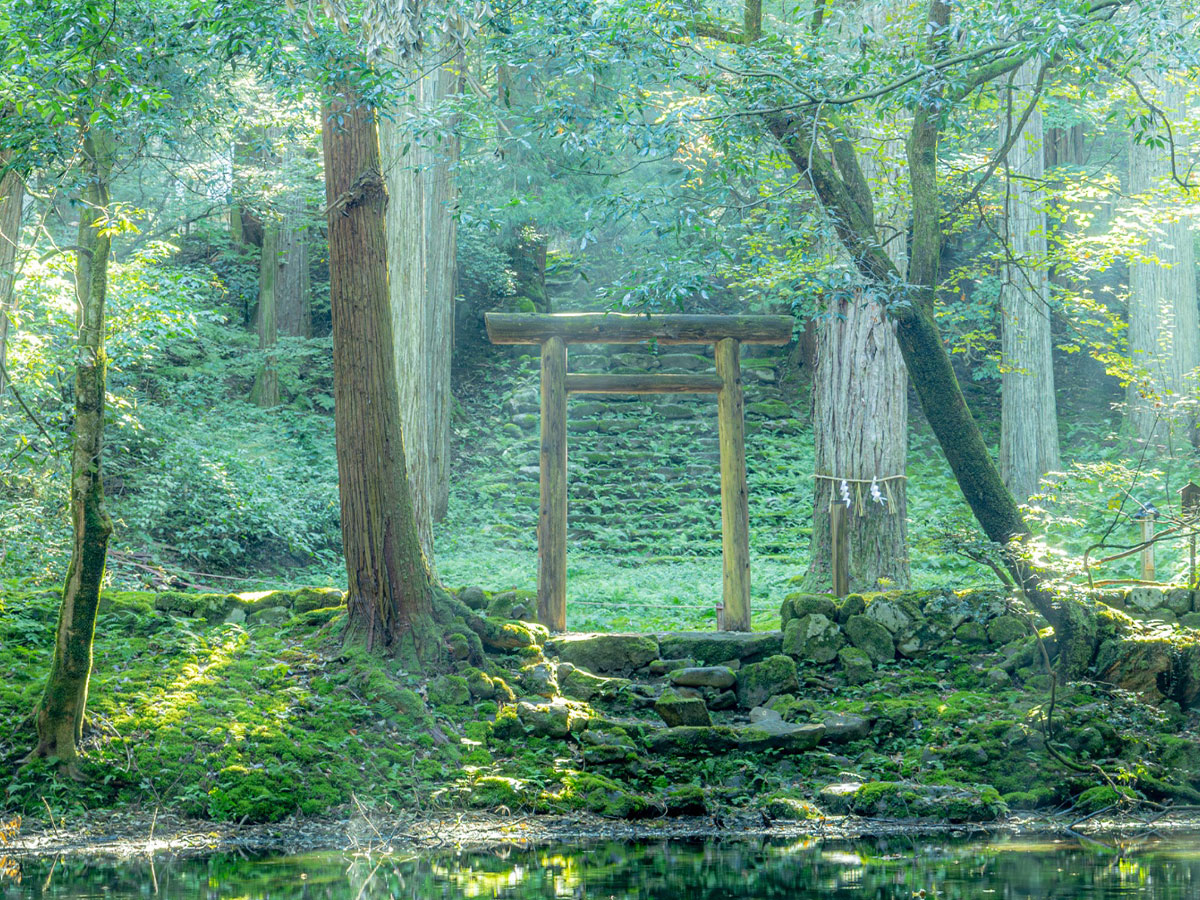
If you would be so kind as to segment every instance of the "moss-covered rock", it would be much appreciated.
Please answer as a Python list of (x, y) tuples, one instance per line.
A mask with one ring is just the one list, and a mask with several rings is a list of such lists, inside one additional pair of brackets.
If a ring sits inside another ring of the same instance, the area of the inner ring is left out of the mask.
[(704, 666), (719, 665), (739, 661), (745, 663), (759, 661), (782, 651), (782, 636), (780, 632), (671, 632), (657, 635), (662, 658), (689, 658)]
[(1126, 787), (1114, 787), (1107, 785), (1098, 785), (1084, 791), (1076, 800), (1076, 804), (1079, 810), (1090, 813), (1109, 808), (1116, 808), (1136, 802), (1138, 798), (1134, 791)]
[(490, 700), (496, 696), (496, 687), (490, 675), (482, 670), (473, 667), (469, 667), (463, 671), (463, 676), (467, 683), (469, 693), (472, 698)]
[(319, 609), (324, 609), (334, 607), (341, 607), (345, 605), (345, 593), (339, 589), (333, 588), (301, 588), (291, 592), (292, 597), (291, 610), (297, 614)]
[(610, 678), (594, 675), (569, 663), (560, 663), (557, 670), (558, 686), (563, 695), (579, 701), (589, 701), (599, 698), (612, 698), (616, 693), (629, 684), (628, 680), (619, 678)]
[(745, 408), (746, 415), (752, 418), (775, 419), (787, 419), (792, 417), (792, 410), (787, 404), (780, 400), (765, 400), (747, 404)]
[(702, 698), (685, 696), (669, 687), (660, 696), (653, 707), (655, 711), (669, 727), (686, 726), (708, 726), (712, 724), (706, 704)]
[(883, 626), (865, 615), (849, 616), (843, 629), (851, 644), (864, 653), (875, 664), (890, 662), (895, 658), (895, 646), (891, 633)]
[(537, 704), (522, 700), (516, 707), (516, 714), (528, 733), (541, 737), (558, 738), (565, 738), (572, 729), (573, 722), (570, 708), (561, 701)]
[(536, 620), (537, 601), (536, 592), (527, 590), (515, 590), (495, 594), (486, 605), (487, 615), (495, 619), (510, 620), (532, 621)]
[(579, 736), (584, 762), (590, 766), (605, 766), (633, 764), (637, 762), (637, 747), (624, 729), (619, 727), (590, 727)]
[(865, 614), (866, 606), (865, 598), (859, 594), (849, 594), (841, 603), (838, 608), (836, 618), (839, 625), (844, 625), (850, 616)]
[(664, 803), (667, 816), (697, 816), (704, 815), (709, 811), (704, 791), (699, 785), (686, 784), (672, 787), (666, 790)]
[(475, 586), (464, 586), (458, 592), (458, 598), (462, 602), (469, 608), (476, 611), (482, 610), (486, 608), (488, 603), (488, 595), (481, 587)]
[(203, 618), (212, 623), (223, 621), (233, 609), (247, 606), (237, 594), (195, 593), (175, 591), (164, 591), (155, 595), (154, 606), (158, 611), (194, 618)]
[(438, 706), (464, 706), (469, 703), (471, 696), (468, 678), (462, 676), (450, 675), (441, 675), (431, 680), (427, 686), (427, 696), (430, 702)]
[(825, 725), (818, 723), (792, 724), (783, 721), (777, 714), (755, 720), (749, 725), (734, 729), (739, 749), (754, 751), (763, 751), (770, 750), (788, 753), (802, 753), (814, 749), (821, 741), (825, 733)]
[(562, 803), (571, 807), (584, 809), (601, 816), (611, 818), (636, 818), (655, 812), (646, 799), (610, 778), (590, 773), (571, 773), (563, 777), (563, 790), (551, 799), (557, 804)]
[(875, 676), (874, 668), (870, 657), (862, 650), (856, 647), (843, 647), (838, 654), (838, 660), (848, 684), (853, 685), (866, 684), (873, 680)]
[(547, 652), (555, 654), (562, 660), (595, 674), (627, 676), (659, 657), (659, 646), (654, 637), (642, 634), (588, 634), (559, 637), (548, 643)]
[(1030, 632), (1030, 626), (1020, 617), (1011, 614), (1007, 614), (991, 619), (986, 626), (987, 639), (994, 644), (1007, 644), (1028, 636)]
[(523, 648), (541, 646), (548, 636), (548, 631), (542, 626), (534, 623), (524, 622), (502, 621), (488, 618), (479, 620), (477, 624), (483, 644), (491, 650), (504, 651), (511, 651)]
[(821, 613), (810, 613), (789, 621), (783, 632), (783, 653), (799, 660), (806, 660), (818, 663), (826, 663), (834, 660), (845, 642), (845, 638), (834, 620)]
[(676, 669), (670, 672), (670, 680), (672, 684), (680, 687), (726, 689), (733, 687), (736, 683), (736, 673), (727, 666), (708, 666), (704, 667), (687, 667)]
[(748, 709), (763, 705), (772, 695), (794, 693), (800, 690), (795, 663), (791, 657), (780, 654), (771, 657), (759, 663), (755, 663), (742, 667), (738, 672), (736, 689), (739, 705)]
[(466, 798), (467, 805), (474, 808), (495, 809), (502, 807), (512, 810), (528, 804), (532, 798), (533, 792), (529, 784), (521, 779), (499, 776), (482, 776), (473, 781), (469, 786)]
[(975, 621), (967, 621), (955, 628), (955, 638), (960, 642), (969, 646), (979, 646), (987, 643), (988, 639), (986, 627), (983, 623)]
[(688, 758), (728, 751), (738, 746), (738, 735), (734, 729), (726, 726), (700, 727), (683, 726), (671, 728), (665, 728), (650, 734), (646, 740), (647, 748), (652, 754), (678, 756)]
[(800, 592), (796, 592), (786, 596), (781, 605), (781, 625), (785, 629), (789, 621), (811, 614), (819, 614), (834, 621), (837, 616), (837, 606), (829, 596)]
[(806, 821), (820, 819), (824, 817), (821, 811), (811, 803), (805, 800), (780, 794), (767, 797), (762, 804), (762, 809), (768, 817), (774, 820), (786, 822)]
[(1007, 812), (1007, 807), (993, 786), (983, 785), (946, 783), (933, 785), (910, 782), (877, 781), (864, 783), (843, 783), (827, 786), (819, 795), (829, 810), (883, 819), (934, 819), (955, 822), (991, 822)]
[(528, 694), (549, 698), (558, 697), (559, 689), (555, 666), (544, 661), (538, 661), (521, 667), (518, 674), (519, 685)]

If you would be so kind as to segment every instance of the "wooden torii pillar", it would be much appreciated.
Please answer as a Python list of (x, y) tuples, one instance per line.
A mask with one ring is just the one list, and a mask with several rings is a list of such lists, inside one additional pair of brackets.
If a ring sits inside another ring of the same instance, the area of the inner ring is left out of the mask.
[[(541, 415), (538, 604), (538, 620), (554, 632), (566, 630), (567, 452), (567, 398), (569, 394), (654, 393), (709, 393), (717, 395), (721, 486), (724, 631), (751, 630), (748, 498), (744, 437), (743, 396), (739, 356), (742, 343), (784, 345), (792, 339), (793, 320), (790, 316), (646, 315), (607, 313), (548, 314), (489, 314), (485, 317), (490, 340), (496, 344), (538, 344), (541, 349)], [(663, 344), (714, 344), (716, 375), (656, 374), (614, 375), (567, 372), (567, 346), (574, 343), (634, 344), (647, 341)]]

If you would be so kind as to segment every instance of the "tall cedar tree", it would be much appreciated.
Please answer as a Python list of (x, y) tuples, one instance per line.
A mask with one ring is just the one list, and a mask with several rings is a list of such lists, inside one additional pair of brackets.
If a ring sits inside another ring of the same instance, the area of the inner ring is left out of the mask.
[(342, 528), (348, 578), (348, 640), (363, 640), (367, 648), (421, 660), (436, 652), (432, 642), (432, 580), (419, 539), (407, 475), (398, 396), (393, 327), (388, 290), (385, 220), (387, 194), (381, 167), (376, 114), (345, 84), (323, 109), (323, 141), (327, 201), (334, 370), (335, 426)]
[[(1030, 532), (1016, 502), (1006, 486), (964, 398), (933, 315), (939, 282), (942, 231), (937, 156), (947, 107), (962, 100), (981, 85), (1017, 69), (1031, 54), (992, 57), (975, 65), (961, 83), (949, 88), (941, 74), (932, 67), (921, 85), (921, 100), (915, 107), (906, 146), (911, 182), (911, 235), (909, 269), (905, 280), (885, 251), (871, 215), (871, 189), (853, 154), (839, 153), (836, 140), (830, 157), (819, 151), (813, 141), (822, 133), (813, 127), (813, 115), (790, 111), (764, 113), (766, 123), (800, 173), (808, 178), (824, 207), (829, 210), (838, 236), (861, 274), (886, 294), (903, 284), (907, 295), (890, 304), (904, 361), (926, 417), (969, 505), (988, 539), (1007, 546), (1026, 542)], [(1043, 574), (1030, 565), (1022, 551), (1008, 555), (1013, 576), (1040, 613), (1054, 626), (1058, 641), (1060, 667), (1067, 676), (1078, 677), (1087, 669), (1096, 648), (1098, 622), (1092, 605), (1056, 597), (1046, 588)], [(930, 66), (950, 55), (950, 4), (944, 0), (930, 0), (923, 61)]]

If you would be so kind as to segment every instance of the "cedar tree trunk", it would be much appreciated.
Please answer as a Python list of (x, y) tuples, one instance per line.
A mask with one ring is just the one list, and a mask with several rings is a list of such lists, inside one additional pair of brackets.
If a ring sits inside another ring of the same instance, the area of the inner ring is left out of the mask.
[[(931, 74), (922, 90), (923, 103), (916, 107), (906, 147), (910, 171), (912, 198), (912, 230), (908, 279), (902, 278), (879, 240), (870, 210), (870, 187), (852, 158), (834, 151), (831, 156), (812, 145), (813, 127), (811, 116), (782, 113), (768, 114), (766, 123), (800, 173), (806, 175), (830, 215), (839, 238), (861, 274), (878, 287), (897, 326), (897, 336), (905, 364), (927, 417), (967, 502), (985, 534), (994, 542), (1021, 551), (1030, 533), (1016, 502), (1006, 487), (966, 403), (933, 316), (938, 285), (941, 238), (937, 162), (944, 103), (960, 100), (979, 84), (1015, 68), (1021, 59), (1004, 60), (977, 73), (977, 79), (958, 85), (955, 97), (947, 97), (939, 75)], [(1015, 578), (1033, 604), (1056, 629), (1061, 671), (1070, 678), (1082, 676), (1094, 653), (1098, 623), (1093, 609), (1081, 602), (1054, 597), (1044, 586), (1043, 579), (1021, 552), (1009, 552), (1008, 561)], [(945, 53), (950, 7), (945, 0), (930, 0), (927, 58)]]
[(433, 635), (431, 575), (419, 540), (407, 475), (397, 387), (392, 315), (389, 303), (385, 224), (387, 193), (381, 170), (375, 113), (345, 86), (324, 108), (323, 140), (328, 217), (331, 302), (334, 352), (335, 424), (343, 537), (349, 585), (347, 640), (363, 640), (368, 648), (419, 661), (430, 659), (438, 650)]
[[(1139, 195), (1143, 212), (1150, 212), (1155, 223), (1147, 229), (1145, 245), (1137, 250), (1129, 265), (1129, 345), (1135, 377), (1128, 388), (1128, 409), (1134, 435), (1141, 440), (1167, 444), (1169, 429), (1180, 428), (1193, 441), (1196, 417), (1194, 402), (1196, 388), (1194, 369), (1200, 361), (1200, 325), (1197, 321), (1195, 258), (1191, 217), (1173, 212), (1163, 198), (1176, 187), (1169, 182), (1171, 147), (1154, 147), (1130, 142), (1130, 193)], [(1186, 103), (1182, 87), (1159, 78), (1154, 85), (1157, 103), (1178, 121), (1186, 120)], [(1175, 152), (1178, 161), (1187, 159), (1186, 149), (1177, 141)]]
[[(1001, 340), (1002, 346), (1000, 464), (1005, 483), (1014, 496), (1023, 502), (1035, 492), (1042, 476), (1060, 466), (1052, 351), (1046, 215), (1045, 211), (1043, 131), (1041, 110), (1035, 106), (1007, 155), (1005, 236), (1007, 255), (1001, 292)], [(1001, 141), (1005, 143), (1018, 124), (1022, 112), (1037, 99), (1033, 88), (1038, 64), (1030, 60), (1018, 69), (1002, 110)]]

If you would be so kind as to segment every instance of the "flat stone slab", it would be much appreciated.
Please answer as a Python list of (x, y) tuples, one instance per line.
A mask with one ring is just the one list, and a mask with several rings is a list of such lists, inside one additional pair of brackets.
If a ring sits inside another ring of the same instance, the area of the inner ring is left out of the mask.
[(675, 670), (670, 673), (670, 680), (674, 685), (686, 687), (707, 687), (725, 689), (732, 687), (736, 682), (736, 673), (730, 668), (726, 666), (708, 666), (704, 667), (687, 667)]
[(661, 633), (656, 635), (663, 658), (688, 658), (696, 660), (701, 666), (710, 667), (737, 660), (744, 662), (755, 662), (780, 653), (782, 649), (782, 632), (675, 632)]
[(824, 724), (790, 724), (772, 717), (766, 717), (745, 728), (736, 729), (738, 733), (738, 746), (743, 749), (754, 750), (774, 749), (789, 752), (804, 752), (815, 748), (824, 736), (826, 728)]
[(784, 722), (762, 721), (751, 725), (738, 727), (726, 726), (701, 727), (683, 726), (663, 729), (652, 734), (647, 739), (647, 747), (653, 754), (692, 757), (704, 752), (715, 753), (738, 749), (752, 751), (777, 750), (785, 752), (804, 752), (815, 748), (826, 730), (823, 724), (792, 725)]
[(660, 657), (659, 644), (654, 635), (644, 634), (568, 634), (555, 637), (545, 643), (546, 652), (558, 656), (561, 661), (570, 663), (593, 674), (627, 676)]
[(832, 714), (825, 717), (823, 721), (825, 729), (825, 742), (830, 743), (841, 743), (864, 739), (870, 735), (872, 728), (872, 721), (864, 717), (851, 714)]

